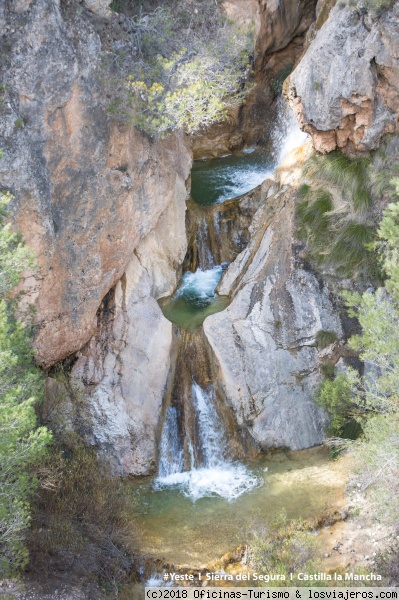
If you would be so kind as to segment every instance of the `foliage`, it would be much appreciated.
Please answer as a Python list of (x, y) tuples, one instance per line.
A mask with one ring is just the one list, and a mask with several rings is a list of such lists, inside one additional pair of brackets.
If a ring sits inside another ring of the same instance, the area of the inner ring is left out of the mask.
[(394, 0), (350, 0), (349, 5), (350, 7), (363, 9), (367, 11), (369, 10), (379, 12), (385, 9), (391, 8)]
[(376, 237), (377, 223), (380, 217), (378, 205), (382, 196), (392, 196), (392, 182), (387, 184), (386, 173), (398, 174), (399, 169), (397, 144), (394, 139), (387, 141), (386, 148), (382, 148), (371, 158), (350, 158), (337, 151), (326, 155), (312, 157), (304, 166), (303, 173), (306, 181), (299, 189), (299, 200), (296, 211), (297, 231), (299, 237), (307, 242), (309, 256), (316, 264), (332, 270), (338, 275), (360, 278), (364, 276), (378, 284), (382, 282), (382, 274), (377, 260), (373, 243)]
[(10, 289), (16, 286), (20, 280), (22, 272), (34, 265), (32, 254), (28, 248), (24, 245), (19, 234), (11, 232), (11, 224), (3, 224), (4, 217), (6, 216), (5, 208), (12, 198), (10, 192), (0, 192), (0, 288), (0, 297), (4, 297)]
[(372, 197), (370, 193), (369, 172), (370, 162), (370, 158), (350, 158), (338, 151), (335, 151), (323, 156), (318, 155), (310, 159), (305, 166), (304, 173), (310, 177), (316, 177), (321, 180), (328, 182), (338, 188), (344, 197), (347, 197), (355, 212), (370, 209), (372, 202)]
[(372, 267), (374, 263), (372, 251), (368, 247), (374, 238), (374, 230), (372, 226), (354, 221), (349, 220), (342, 224), (342, 227), (337, 236), (335, 241), (330, 250), (327, 262), (334, 265), (337, 272), (342, 272), (345, 274), (349, 274), (354, 271), (363, 268)]
[(140, 130), (152, 137), (166, 137), (171, 131), (182, 128), (189, 134), (225, 118), (228, 108), (241, 102), (250, 89), (247, 80), (250, 73), (250, 56), (253, 44), (252, 34), (239, 29), (222, 16), (217, 3), (210, 0), (196, 1), (188, 5), (178, 1), (171, 6), (161, 6), (147, 14), (140, 13), (128, 19), (129, 55), (132, 59), (128, 64), (123, 51), (108, 57), (114, 67), (117, 61), (124, 63), (123, 71), (129, 68), (130, 74), (123, 87), (114, 84), (115, 79), (107, 72), (108, 92), (112, 97), (110, 111), (131, 120)]
[(0, 549), (0, 575), (9, 575), (26, 565), (28, 557), (24, 539), (30, 520), (30, 509), (29, 500), (35, 487), (35, 479), (28, 468), (43, 455), (51, 436), (46, 428), (37, 426), (37, 422), (34, 405), (43, 393), (43, 380), (41, 372), (35, 365), (27, 331), (13, 318), (11, 309), (12, 303), (4, 300), (12, 287), (17, 284), (21, 276), (22, 271), (32, 265), (32, 258), (30, 253), (23, 245), (19, 237), (11, 232), (9, 225), (3, 225), (5, 204), (10, 200), (10, 195), (2, 193), (0, 197), (1, 218), (0, 239), (0, 290), (3, 298), (0, 302), (0, 531), (1, 538)]
[(68, 559), (68, 578), (93, 579), (109, 592), (107, 598), (114, 597), (119, 587), (132, 569), (133, 555), (129, 548), (132, 544), (132, 532), (128, 529), (129, 513), (133, 504), (121, 480), (113, 477), (107, 464), (96, 457), (95, 449), (87, 447), (77, 434), (64, 434), (37, 467), (41, 485), (33, 508), (32, 525), (29, 537), (29, 548), (31, 556), (30, 571), (39, 575), (53, 576)]
[(318, 348), (323, 349), (335, 342), (337, 339), (337, 335), (334, 331), (326, 330), (319, 330), (316, 335), (316, 343)]
[(252, 568), (261, 572), (266, 572), (285, 576), (285, 581), (270, 581), (267, 586), (286, 586), (289, 579), (289, 574), (300, 571), (307, 572), (317, 572), (318, 567), (316, 545), (316, 540), (310, 529), (309, 525), (301, 519), (288, 521), (285, 513), (281, 512), (269, 528), (261, 532), (255, 532), (249, 545), (249, 561)]
[(331, 436), (341, 436), (345, 427), (353, 420), (354, 416), (358, 410), (358, 406), (356, 402), (356, 395), (353, 390), (356, 389), (357, 377), (353, 370), (348, 373), (340, 373), (332, 380), (328, 378), (324, 380), (320, 387), (315, 394), (315, 400), (318, 405), (326, 409), (332, 417), (328, 427), (328, 434)]
[(351, 485), (363, 491), (368, 490), (371, 497), (375, 502), (375, 515), (390, 525), (399, 526), (399, 417), (396, 412), (394, 415), (379, 415), (371, 417), (364, 426), (364, 441), (357, 449), (355, 455), (356, 461), (355, 477)]

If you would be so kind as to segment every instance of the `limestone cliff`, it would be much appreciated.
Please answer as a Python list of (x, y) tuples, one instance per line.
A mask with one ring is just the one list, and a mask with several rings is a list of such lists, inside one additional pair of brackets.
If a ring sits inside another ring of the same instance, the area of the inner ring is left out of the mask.
[[(325, 416), (312, 402), (313, 390), (320, 380), (319, 366), (326, 359), (336, 362), (339, 357), (339, 342), (320, 354), (315, 343), (318, 330), (333, 330), (339, 340), (344, 336), (333, 294), (326, 283), (301, 258), (295, 238), (294, 211), (299, 166), (289, 162), (276, 176), (245, 197), (203, 210), (192, 206), (186, 223), (187, 184), (191, 163), (191, 141), (179, 132), (162, 141), (151, 141), (107, 111), (109, 101), (104, 86), (103, 54), (119, 38), (118, 16), (110, 12), (107, 1), (17, 0), (0, 6), (2, 86), (0, 90), (0, 146), (5, 156), (0, 162), (1, 185), (15, 195), (10, 209), (20, 230), (37, 255), (38, 269), (24, 279), (25, 303), (34, 302), (38, 332), (35, 342), (37, 360), (46, 368), (72, 355), (72, 381), (86, 405), (85, 437), (109, 457), (118, 473), (142, 475), (155, 470), (157, 459), (157, 442), (164, 399), (175, 365), (173, 325), (164, 318), (156, 300), (174, 292), (183, 264), (198, 267), (198, 240), (194, 222), (206, 219), (211, 249), (216, 261), (233, 261), (220, 284), (220, 293), (230, 295), (231, 303), (227, 309), (206, 319), (201, 345), (214, 360), (208, 371), (217, 377), (218, 394), (237, 421), (242, 440), (254, 441), (257, 448), (289, 447), (295, 449), (322, 443)], [(338, 4), (316, 34), (290, 80), (290, 97), (304, 129), (312, 134), (317, 149), (363, 150), (376, 146), (384, 132), (397, 128), (397, 5), (374, 21)], [(258, 87), (227, 127), (223, 124), (193, 141), (197, 154), (209, 154), (262, 137), (275, 95), (271, 82), (298, 58), (315, 9), (313, 0), (270, 2), (259, 0), (225, 0), (225, 11), (240, 23), (254, 21), (258, 41), (255, 71)], [(191, 245), (187, 253), (186, 224)], [(49, 377), (49, 390), (58, 387)], [(72, 409), (68, 423), (75, 425)]]
[[(332, 296), (327, 286), (299, 259), (296, 245), (294, 216), (297, 179), (300, 169), (292, 160), (271, 179), (256, 189), (262, 200), (250, 227), (251, 238), (247, 247), (228, 268), (219, 286), (219, 294), (231, 294), (232, 300), (227, 310), (208, 317), (204, 323), (204, 331), (214, 352), (219, 369), (220, 384), (233, 408), (239, 425), (246, 427), (253, 439), (263, 448), (284, 447), (299, 449), (322, 443), (325, 415), (313, 403), (313, 393), (320, 380), (321, 355), (316, 348), (316, 333), (321, 330), (333, 330), (340, 339), (343, 334), (339, 315), (334, 307)], [(330, 346), (329, 354), (335, 349)]]
[(290, 77), (286, 92), (303, 130), (311, 134), (316, 149), (322, 152), (329, 152), (337, 148), (347, 152), (367, 151), (378, 147), (385, 133), (398, 131), (399, 113), (399, 42), (397, 33), (399, 25), (399, 4), (395, 2), (391, 10), (386, 10), (380, 15), (355, 9), (349, 4), (338, 2), (331, 11), (327, 20), (317, 32), (306, 53)]
[[(166, 141), (155, 143), (146, 139), (131, 127), (110, 118), (107, 113), (108, 98), (104, 97), (102, 62), (103, 43), (100, 35), (105, 30), (112, 33), (112, 26), (101, 19), (104, 7), (98, 3), (85, 3), (101, 12), (99, 17), (78, 3), (40, 0), (12, 3), (10, 9), (0, 6), (1, 28), (5, 33), (2, 39), (2, 78), (0, 120), (0, 143), (4, 156), (0, 163), (2, 186), (11, 190), (15, 197), (11, 208), (20, 230), (37, 256), (38, 270), (24, 281), (27, 302), (35, 302), (38, 333), (35, 344), (37, 360), (46, 367), (79, 350), (97, 330), (96, 312), (104, 296), (122, 277), (140, 244), (143, 268), (147, 268), (149, 252), (154, 260), (148, 269), (154, 281), (155, 293), (171, 290), (176, 282), (176, 271), (184, 256), (186, 247), (184, 224), (186, 192), (185, 182), (189, 174), (191, 155), (183, 135), (173, 135)], [(168, 233), (161, 249), (150, 233), (166, 221)]]

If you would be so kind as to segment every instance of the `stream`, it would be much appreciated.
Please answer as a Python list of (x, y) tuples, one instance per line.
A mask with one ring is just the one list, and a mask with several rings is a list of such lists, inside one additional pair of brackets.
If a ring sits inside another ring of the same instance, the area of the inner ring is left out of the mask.
[(216, 159), (195, 161), (192, 172), (191, 211), (195, 216), (191, 247), (183, 267), (183, 275), (174, 294), (159, 301), (164, 314), (174, 325), (174, 368), (164, 400), (162, 423), (159, 433), (159, 459), (157, 476), (153, 478), (139, 478), (128, 484), (134, 508), (133, 524), (140, 543), (140, 554), (177, 565), (198, 567), (216, 559), (246, 540), (250, 531), (267, 524), (284, 508), (289, 518), (299, 517), (308, 518), (340, 504), (342, 498), (343, 478), (337, 476), (336, 467), (324, 449), (317, 448), (298, 452), (281, 452), (257, 457), (250, 440), (244, 439), (237, 429), (235, 418), (220, 386), (202, 324), (207, 315), (226, 309), (230, 298), (217, 295), (216, 289), (229, 262), (220, 260), (217, 214), (212, 212), (214, 205), (223, 205), (233, 196), (244, 194), (258, 185), (278, 167), (292, 149), (302, 144), (307, 137), (300, 132), (293, 116), (280, 106), (280, 121), (273, 134), (274, 153), (258, 147)]

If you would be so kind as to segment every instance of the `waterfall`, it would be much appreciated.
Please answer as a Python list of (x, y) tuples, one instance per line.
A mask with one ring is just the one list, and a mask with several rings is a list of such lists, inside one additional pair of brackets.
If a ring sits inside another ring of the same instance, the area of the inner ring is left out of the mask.
[(196, 241), (197, 247), (199, 268), (203, 270), (211, 269), (215, 266), (214, 259), (211, 249), (210, 237), (208, 227), (205, 216), (204, 216), (201, 221), (197, 230), (196, 235)]
[(225, 450), (224, 440), (226, 436), (223, 425), (218, 415), (213, 402), (212, 392), (207, 392), (193, 380), (190, 403), (194, 413), (194, 436), (191, 431), (186, 431), (190, 456), (191, 470), (185, 471), (182, 445), (179, 441), (178, 410), (172, 406), (168, 408), (162, 432), (160, 450), (159, 475), (154, 484), (155, 489), (161, 489), (172, 486), (179, 487), (185, 495), (194, 501), (202, 497), (219, 496), (231, 501), (259, 484), (258, 478), (243, 465), (239, 463), (229, 461), (224, 458)]
[(194, 381), (192, 388), (192, 395), (195, 402), (195, 407), (198, 418), (198, 422), (200, 449), (203, 457), (203, 466), (207, 468), (215, 467), (220, 464), (221, 456), (224, 452), (223, 432), (221, 428), (221, 424), (209, 395)]
[(169, 405), (166, 415), (161, 437), (160, 448), (159, 475), (162, 477), (167, 477), (179, 472), (183, 471), (184, 459), (184, 454), (179, 427), (178, 410), (174, 407)]
[(271, 139), (273, 162), (277, 169), (284, 161), (292, 150), (304, 144), (309, 137), (308, 135), (300, 130), (298, 122), (292, 110), (282, 95), (277, 99), (276, 114), (276, 120), (271, 135)]
[(191, 303), (200, 307), (205, 306), (211, 302), (215, 297), (215, 290), (221, 278), (223, 273), (227, 267), (227, 263), (222, 263), (222, 264), (206, 270), (198, 269), (193, 274), (190, 270), (184, 274), (182, 282), (174, 297), (176, 298), (183, 297)]
[[(208, 382), (212, 380), (212, 370), (203, 377), (205, 348), (192, 345), (184, 337), (178, 355), (176, 371), (177, 375), (174, 381), (161, 435), (158, 478), (154, 482), (155, 490), (173, 486), (179, 488), (182, 493), (194, 501), (207, 496), (219, 496), (231, 501), (258, 485), (258, 478), (243, 465), (228, 459), (227, 434), (222, 420), (215, 405), (215, 393), (212, 386), (201, 387), (194, 379)], [(277, 119), (270, 138), (273, 152), (266, 155), (264, 150), (258, 154), (249, 149), (244, 154), (250, 156), (244, 162), (240, 156), (233, 156), (230, 163), (219, 158), (217, 175), (214, 171), (206, 185), (200, 186), (204, 173), (203, 164), (198, 167), (198, 184), (203, 195), (198, 197), (199, 203), (206, 207), (213, 202), (220, 202), (249, 190), (258, 185), (280, 165), (294, 148), (302, 145), (307, 138), (301, 131), (291, 110), (281, 96), (277, 103)], [(191, 238), (192, 250), (189, 263), (196, 272), (186, 271), (173, 299), (197, 312), (210, 305), (216, 298), (215, 290), (228, 264), (215, 265), (215, 257), (212, 251), (212, 241), (216, 253), (217, 242), (220, 235), (218, 215), (207, 219), (207, 214), (195, 211), (195, 233)], [(217, 183), (219, 190), (212, 202), (208, 201), (210, 192)]]

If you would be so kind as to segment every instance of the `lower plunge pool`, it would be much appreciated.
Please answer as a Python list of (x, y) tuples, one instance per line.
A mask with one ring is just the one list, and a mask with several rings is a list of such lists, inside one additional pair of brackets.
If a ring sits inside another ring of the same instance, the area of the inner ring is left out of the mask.
[(229, 305), (229, 298), (226, 296), (218, 296), (215, 290), (227, 266), (227, 262), (209, 269), (199, 269), (195, 272), (188, 271), (183, 276), (182, 280), (178, 289), (173, 296), (163, 298), (158, 301), (164, 315), (168, 320), (185, 329), (193, 330), (201, 325), (207, 316), (223, 310)]
[(153, 478), (141, 478), (128, 483), (134, 509), (132, 520), (136, 540), (140, 540), (138, 549), (140, 554), (149, 558), (158, 559), (170, 564), (195, 568), (209, 564), (246, 541), (251, 531), (258, 530), (270, 523), (283, 509), (289, 518), (314, 518), (328, 511), (338, 509), (342, 506), (346, 471), (344, 462), (331, 460), (328, 451), (320, 447), (297, 452), (279, 452), (259, 459), (254, 463), (246, 465), (248, 476), (256, 476), (258, 485), (231, 501), (220, 496), (204, 497), (194, 500), (186, 495), (183, 486), (177, 482), (175, 486), (158, 486)]

